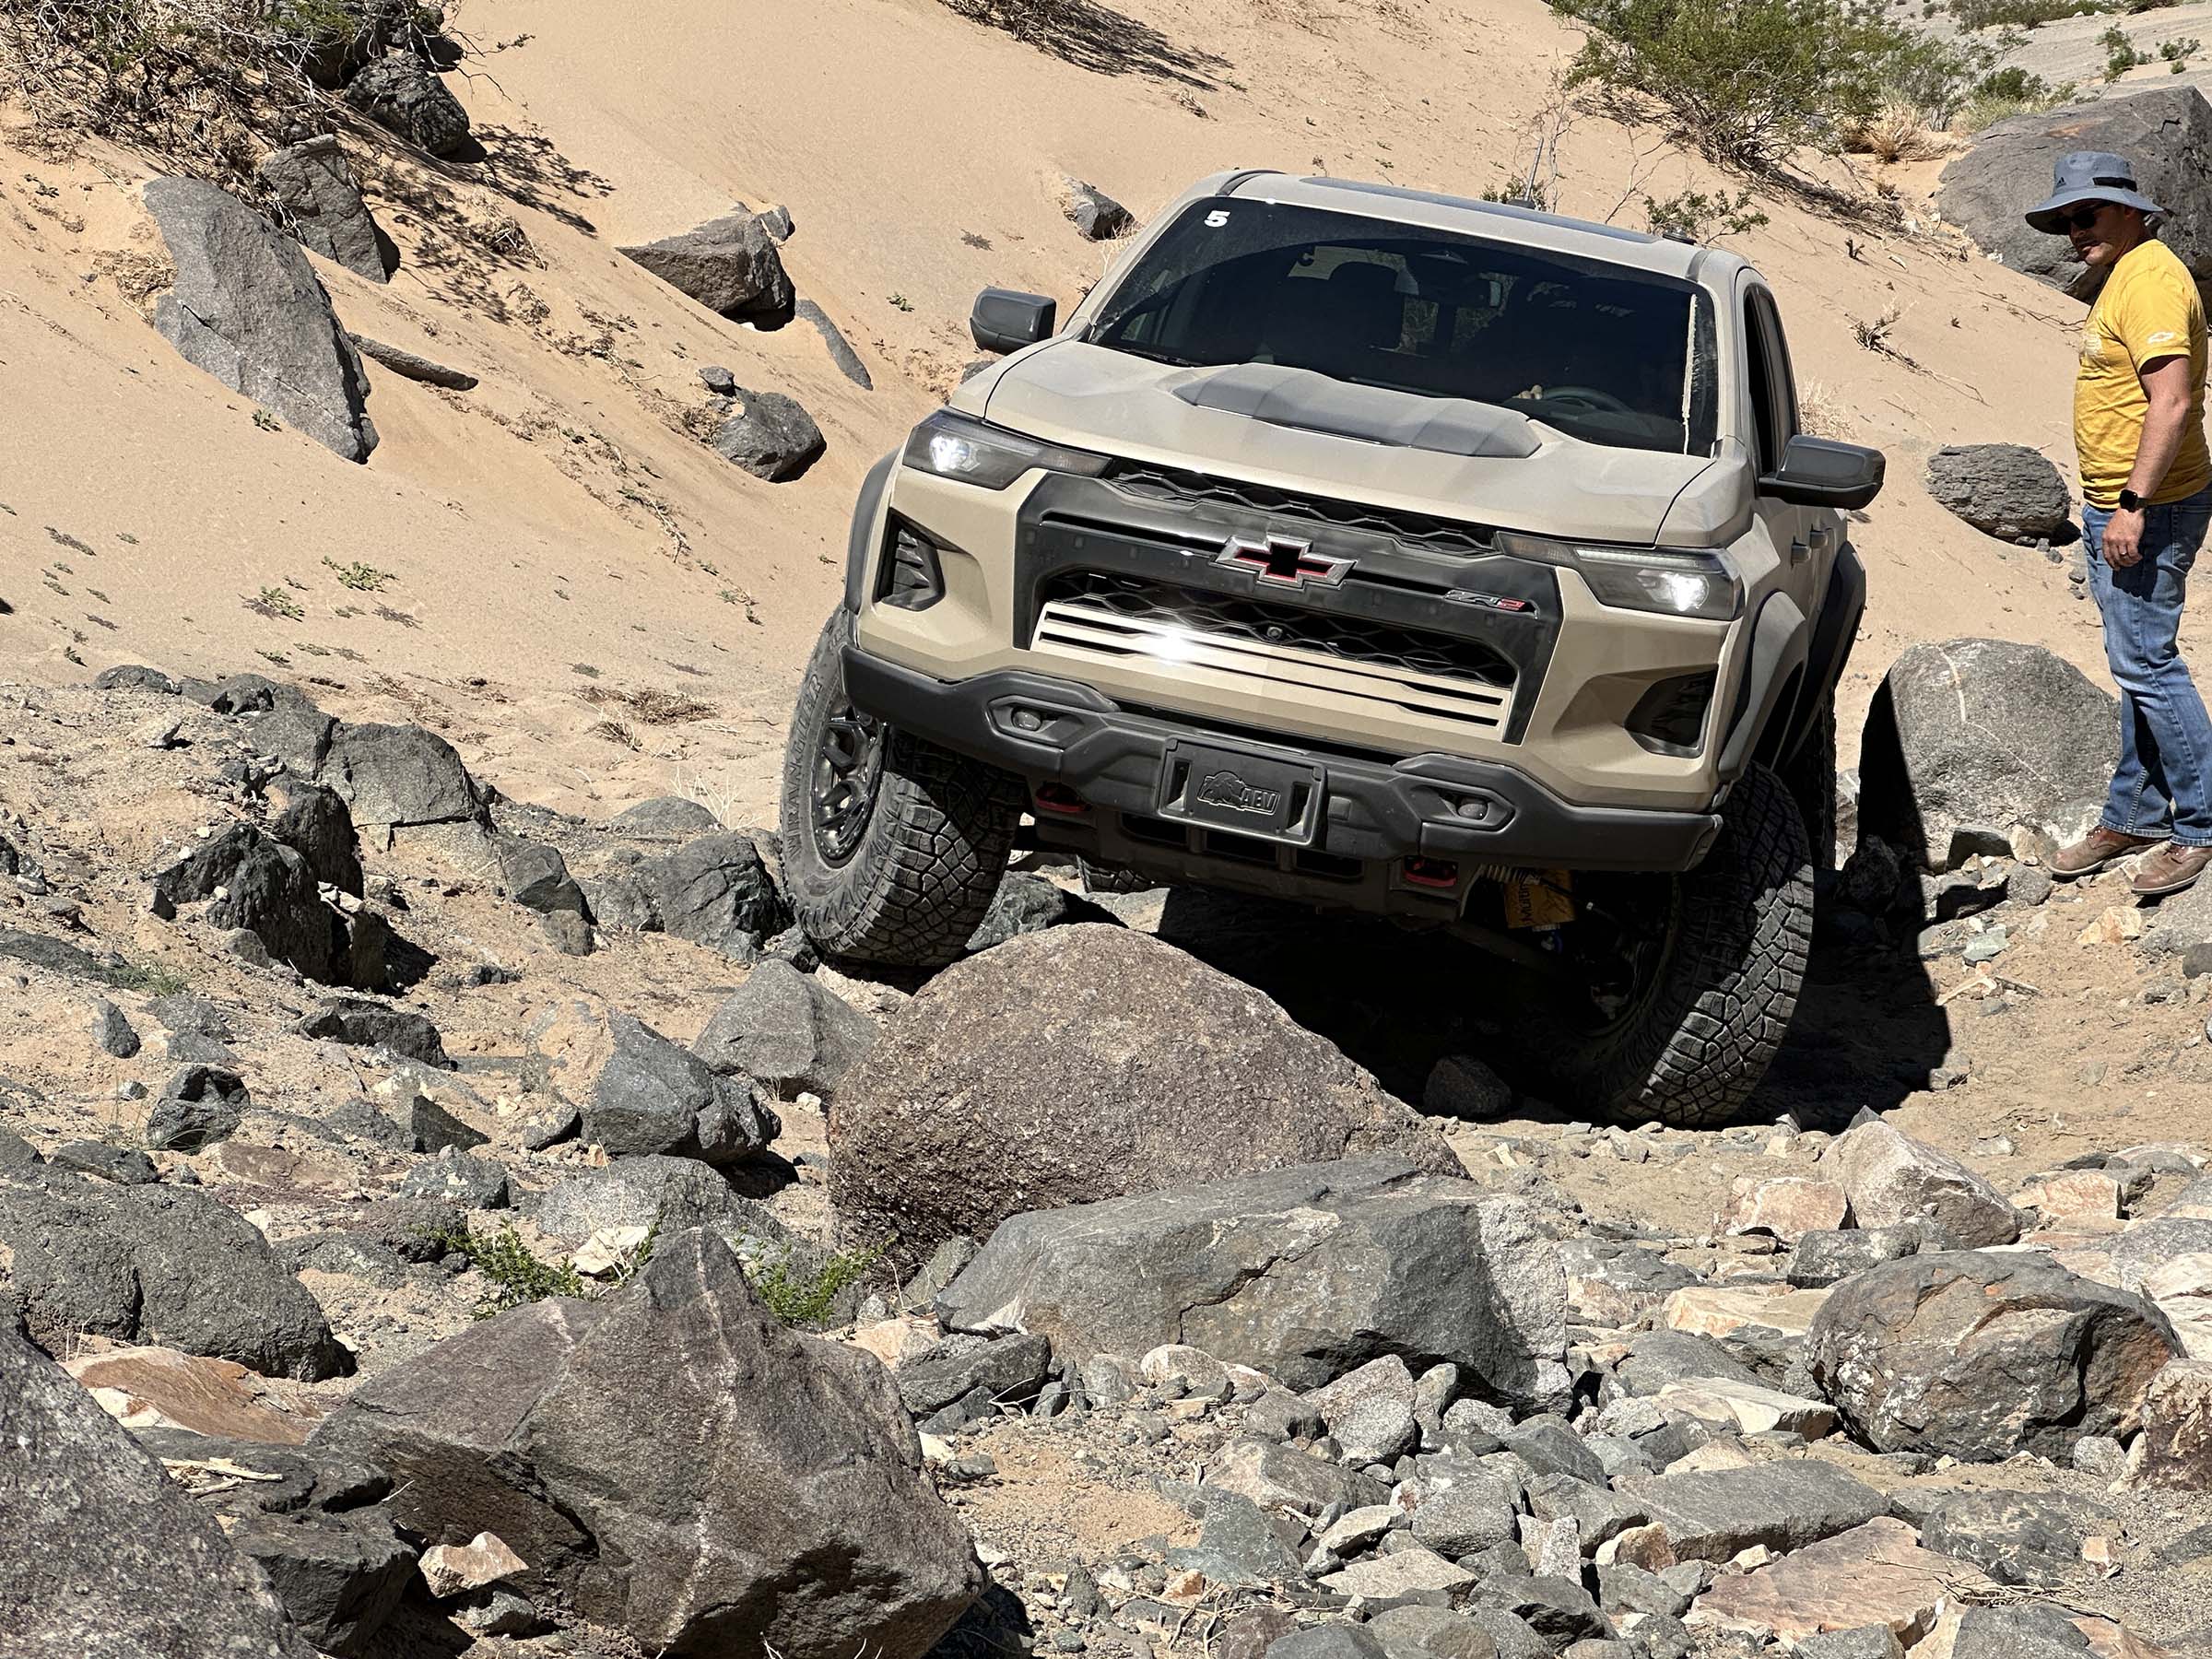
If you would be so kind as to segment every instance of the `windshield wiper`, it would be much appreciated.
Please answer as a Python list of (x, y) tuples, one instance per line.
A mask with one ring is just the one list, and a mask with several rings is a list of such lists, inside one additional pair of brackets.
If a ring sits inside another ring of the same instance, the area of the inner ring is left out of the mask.
[(1182, 367), (1203, 366), (1196, 361), (1176, 354), (1155, 348), (1120, 342), (1100, 341), (1106, 348), (1125, 353), (1171, 366)]

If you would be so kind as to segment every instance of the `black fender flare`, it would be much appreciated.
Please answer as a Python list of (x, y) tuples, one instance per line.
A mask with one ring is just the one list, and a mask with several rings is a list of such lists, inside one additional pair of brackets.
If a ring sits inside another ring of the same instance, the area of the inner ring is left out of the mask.
[(1862, 562), (1850, 542), (1844, 542), (1837, 554), (1814, 626), (1797, 711), (1777, 759), (1786, 762), (1794, 757), (1813, 730), (1814, 722), (1840, 680), (1853, 651), (1865, 608), (1867, 582)]
[(1782, 706), (1794, 686), (1800, 685), (1809, 651), (1811, 630), (1798, 606), (1787, 593), (1771, 593), (1761, 604), (1750, 628), (1747, 661), (1736, 697), (1732, 722), (1720, 752), (1717, 771), (1724, 781), (1734, 782), (1762, 746), (1760, 740), (1777, 717), (1787, 719), (1794, 710)]
[(865, 598), (865, 587), (868, 568), (877, 541), (877, 529), (882, 516), (883, 501), (902, 452), (894, 449), (873, 465), (864, 477), (857, 497), (849, 530), (842, 606), (849, 611), (857, 615)]

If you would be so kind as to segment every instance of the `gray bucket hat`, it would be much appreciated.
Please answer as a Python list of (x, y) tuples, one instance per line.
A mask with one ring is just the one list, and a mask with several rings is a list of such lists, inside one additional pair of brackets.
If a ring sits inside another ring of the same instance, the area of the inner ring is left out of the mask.
[(2054, 166), (2053, 194), (2026, 212), (2026, 220), (2034, 229), (2052, 234), (2065, 234), (2068, 229), (2061, 215), (2084, 202), (2109, 202), (2139, 209), (2148, 216), (2163, 216), (2164, 209), (2136, 190), (2135, 170), (2124, 157), (2110, 152), (2072, 152), (2062, 157)]

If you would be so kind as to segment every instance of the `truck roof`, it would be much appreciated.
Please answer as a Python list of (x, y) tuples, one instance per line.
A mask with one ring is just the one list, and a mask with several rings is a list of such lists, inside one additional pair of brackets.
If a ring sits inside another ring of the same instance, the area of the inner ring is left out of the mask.
[(1737, 256), (1618, 227), (1540, 211), (1515, 205), (1460, 197), (1383, 183), (1257, 170), (1217, 176), (1212, 194), (1296, 205), (1512, 241), (1557, 253), (1578, 255), (1683, 279), (1701, 279), (1718, 288), (1743, 263)]

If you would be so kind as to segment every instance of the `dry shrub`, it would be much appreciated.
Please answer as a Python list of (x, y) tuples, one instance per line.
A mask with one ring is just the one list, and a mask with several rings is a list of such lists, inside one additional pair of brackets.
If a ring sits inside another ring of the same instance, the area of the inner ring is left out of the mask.
[(582, 700), (594, 706), (616, 705), (648, 725), (664, 725), (690, 723), (714, 717), (718, 711), (711, 704), (683, 693), (652, 688), (619, 690), (594, 685), (586, 687), (578, 693)]
[(1834, 388), (1822, 379), (1808, 379), (1799, 387), (1799, 422), (1801, 429), (1811, 436), (1833, 440), (1849, 440), (1853, 430), (1845, 409)]
[(1856, 124), (1844, 132), (1844, 147), (1850, 153), (1870, 155), (1882, 163), (1890, 164), (1926, 159), (1943, 152), (1946, 147), (1924, 124), (1918, 111), (1903, 104), (1890, 103), (1863, 123)]

